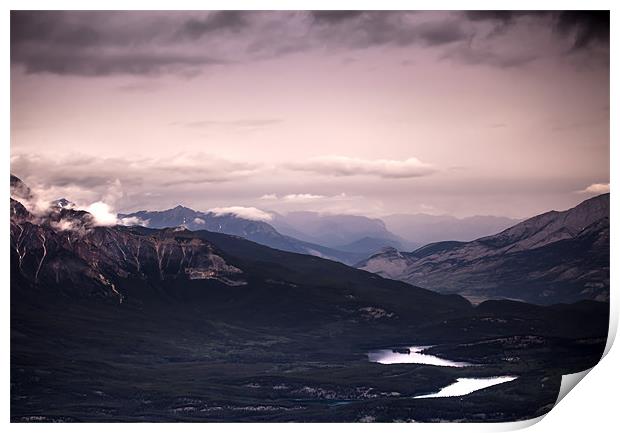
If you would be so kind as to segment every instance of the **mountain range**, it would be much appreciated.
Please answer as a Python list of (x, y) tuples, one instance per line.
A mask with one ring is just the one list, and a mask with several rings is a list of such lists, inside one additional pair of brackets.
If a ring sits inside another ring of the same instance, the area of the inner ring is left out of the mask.
[(185, 227), (190, 230), (206, 230), (240, 236), (271, 247), (288, 251), (314, 255), (342, 262), (351, 266), (387, 246), (400, 250), (412, 250), (428, 243), (445, 240), (469, 240), (494, 233), (517, 223), (519, 220), (501, 217), (477, 216), (459, 219), (454, 217), (417, 214), (390, 215), (381, 219), (356, 215), (332, 214), (304, 211), (286, 213), (266, 212), (271, 218), (267, 221), (250, 219), (234, 213), (201, 212), (180, 205), (174, 208), (160, 211), (141, 211), (119, 215), (119, 218), (152, 228)]
[(126, 221), (132, 221), (136, 224), (158, 229), (163, 228), (183, 227), (189, 230), (205, 230), (239, 236), (270, 247), (286, 251), (312, 255), (326, 258), (352, 265), (380, 248), (359, 251), (351, 250), (339, 250), (314, 243), (297, 239), (293, 237), (282, 234), (270, 224), (264, 221), (255, 220), (241, 217), (232, 213), (201, 212), (180, 205), (171, 209), (160, 211), (140, 211), (128, 214), (119, 214), (119, 218)]
[(459, 293), (475, 301), (492, 298), (510, 298), (545, 304), (560, 302), (570, 302), (580, 299), (607, 300), (609, 296), (609, 194), (603, 194), (585, 201), (573, 208), (562, 212), (552, 211), (526, 220), (495, 235), (483, 237), (470, 242), (445, 241), (430, 244), (411, 252), (402, 252), (389, 248), (359, 263), (357, 267), (391, 278), (402, 280), (444, 293)]
[[(354, 324), (365, 317), (405, 326), (416, 325), (474, 312), (466, 299), (454, 293), (443, 294), (393, 279), (415, 266), (425, 269), (422, 282), (445, 281), (455, 285), (460, 277), (468, 294), (476, 293), (468, 283), (467, 272), (480, 280), (484, 275), (497, 285), (494, 274), (517, 274), (527, 276), (528, 293), (540, 292), (536, 299), (577, 296), (570, 289), (579, 282), (595, 289), (576, 294), (598, 300), (605, 300), (604, 278), (608, 278), (608, 229), (609, 194), (591, 199), (566, 212), (551, 212), (535, 217), (499, 234), (470, 243), (446, 242), (428, 245), (408, 254), (390, 249), (372, 257), (359, 269), (311, 255), (294, 253), (271, 248), (240, 237), (206, 230), (191, 231), (184, 227), (157, 229), (138, 226), (99, 226), (88, 212), (54, 204), (43, 213), (33, 214), (16, 198), (30, 199), (33, 193), (17, 178), (11, 176), (11, 291), (17, 297), (30, 292), (55, 298), (59, 295), (79, 299), (97, 299), (118, 304), (129, 302), (148, 303), (156, 299), (198, 299), (212, 306), (227, 306), (223, 311), (216, 307), (212, 314), (224, 313), (229, 321), (233, 310), (244, 322), (253, 317), (272, 322), (283, 316), (289, 320), (303, 318), (304, 327), (315, 320), (349, 320)], [(525, 268), (514, 268), (516, 264), (528, 265), (533, 262), (539, 266), (535, 269), (550, 268), (552, 277), (572, 272), (575, 282), (558, 279), (558, 292), (551, 296), (537, 287), (547, 274), (537, 275)], [(517, 298), (521, 293), (508, 281), (497, 289), (507, 297)], [(187, 217), (195, 215), (193, 211), (178, 207), (174, 211)], [(163, 225), (169, 212), (155, 214)], [(602, 269), (584, 268), (589, 264), (600, 264)], [(387, 271), (374, 268), (387, 263)], [(365, 270), (386, 274), (387, 279)], [(585, 251), (588, 259), (576, 260)]]
[[(226, 319), (231, 320), (230, 307), (246, 321), (253, 317), (271, 321), (280, 316), (301, 319), (306, 327), (313, 319), (322, 320), (327, 316), (360, 320), (371, 312), (396, 317), (405, 322), (418, 322), (435, 314), (471, 308), (466, 300), (456, 295), (445, 296), (400, 282), (387, 279), (332, 261), (310, 255), (293, 253), (267, 247), (243, 238), (204, 230), (191, 231), (183, 227), (156, 229), (139, 226), (97, 226), (90, 213), (54, 205), (43, 215), (33, 215), (17, 200), (11, 198), (12, 287), (17, 295), (20, 290), (34, 290), (44, 294), (56, 293), (70, 297), (99, 299), (120, 304), (128, 300), (146, 302), (164, 298), (194, 298), (227, 304)], [(171, 210), (183, 215), (195, 215), (183, 207)], [(28, 188), (22, 183), (15, 183), (21, 188)], [(169, 212), (157, 215), (165, 218)]]
[(272, 219), (271, 224), (280, 232), (300, 239), (340, 250), (364, 253), (368, 251), (376, 252), (380, 248), (387, 246), (398, 248), (406, 248), (422, 245), (410, 241), (405, 237), (398, 236), (388, 230), (385, 224), (381, 219), (355, 215), (333, 214), (305, 211), (299, 211), (283, 214), (272, 212)]

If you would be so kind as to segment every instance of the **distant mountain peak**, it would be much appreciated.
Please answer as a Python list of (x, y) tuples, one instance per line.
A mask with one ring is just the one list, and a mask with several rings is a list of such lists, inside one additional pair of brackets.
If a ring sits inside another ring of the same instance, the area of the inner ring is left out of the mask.
[(192, 209), (187, 207), (180, 204), (178, 204), (178, 205), (171, 209), (172, 210), (182, 210), (194, 212), (197, 212)]
[(75, 207), (75, 203), (74, 203), (70, 201), (65, 198), (61, 198), (52, 202), (53, 207), (66, 208), (71, 208)]

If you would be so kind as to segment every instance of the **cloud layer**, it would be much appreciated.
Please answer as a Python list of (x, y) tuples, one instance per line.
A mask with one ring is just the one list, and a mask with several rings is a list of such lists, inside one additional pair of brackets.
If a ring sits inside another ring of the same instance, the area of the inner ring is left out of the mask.
[(584, 189), (578, 192), (582, 193), (595, 194), (602, 194), (610, 192), (610, 184), (608, 183), (595, 183), (590, 185)]
[[(103, 202), (110, 206), (127, 205), (136, 190), (145, 195), (163, 193), (167, 191), (195, 190), (204, 185), (213, 185), (253, 179), (282, 170), (305, 172), (314, 177), (332, 177), (371, 176), (389, 179), (405, 179), (429, 175), (436, 171), (433, 167), (414, 158), (404, 160), (364, 159), (339, 156), (328, 156), (311, 158), (303, 162), (273, 164), (228, 160), (204, 154), (181, 154), (158, 158), (102, 157), (80, 154), (62, 157), (21, 153), (11, 156), (11, 170), (39, 193), (40, 198), (48, 202), (65, 196), (73, 201), (85, 203)], [(266, 194), (260, 199), (296, 203), (303, 203), (346, 198), (344, 193), (336, 196), (302, 192), (278, 195)]]
[(99, 157), (90, 155), (50, 156), (43, 154), (14, 154), (11, 159), (11, 170), (35, 191), (45, 207), (50, 201), (65, 197), (75, 202), (90, 212), (88, 206), (92, 203), (102, 203), (91, 210), (101, 216), (101, 220), (110, 220), (113, 211), (132, 204), (138, 194), (144, 198), (156, 194), (152, 197), (155, 201), (158, 194), (189, 189), (199, 189), (202, 185), (217, 184), (245, 178), (258, 170), (259, 164), (226, 160), (204, 154), (180, 154), (166, 158), (135, 158)]
[(419, 177), (429, 175), (437, 170), (431, 165), (423, 162), (416, 158), (409, 158), (405, 160), (395, 160), (381, 159), (371, 160), (352, 157), (340, 156), (325, 156), (313, 158), (308, 161), (288, 164), (288, 167), (293, 170), (305, 171), (335, 176), (351, 176), (364, 175), (377, 176), (383, 178), (399, 179)]
[(594, 12), (542, 12), (530, 13), (502, 11), (460, 12), (322, 11), (287, 11), (275, 12), (241, 11), (190, 12), (38, 11), (12, 11), (11, 16), (11, 63), (22, 67), (29, 73), (45, 72), (62, 75), (105, 76), (121, 74), (135, 75), (180, 74), (191, 76), (209, 67), (284, 56), (313, 50), (342, 51), (388, 46), (407, 46), (432, 47), (443, 51), (443, 57), (460, 62), (485, 64), (502, 67), (518, 65), (550, 53), (550, 47), (543, 44), (529, 44), (519, 47), (512, 46), (505, 36), (513, 32), (529, 32), (532, 20), (543, 24), (539, 27), (552, 32), (557, 40), (556, 52), (560, 53), (572, 47), (573, 51), (596, 45), (607, 46), (609, 39), (609, 13), (604, 11)]
[(232, 206), (229, 207), (220, 207), (209, 209), (209, 213), (210, 212), (218, 216), (231, 215), (246, 219), (258, 221), (270, 221), (273, 216), (266, 212), (254, 207)]

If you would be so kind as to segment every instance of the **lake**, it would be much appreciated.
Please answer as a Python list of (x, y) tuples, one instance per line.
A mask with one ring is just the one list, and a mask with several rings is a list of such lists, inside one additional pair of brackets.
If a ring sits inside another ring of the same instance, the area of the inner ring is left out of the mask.
[(476, 378), (458, 378), (456, 382), (443, 388), (439, 392), (413, 397), (417, 399), (424, 398), (451, 397), (466, 395), (479, 390), (515, 380), (517, 376), (497, 376), (499, 377)]
[(424, 364), (437, 366), (456, 367), (462, 367), (473, 366), (470, 363), (454, 361), (427, 354), (420, 353), (424, 350), (433, 346), (412, 346), (407, 348), (397, 349), (385, 349), (375, 350), (368, 352), (368, 361), (384, 364), (394, 364), (405, 363)]
[[(410, 346), (410, 347), (394, 349), (381, 349), (368, 352), (368, 361), (383, 364), (404, 364), (408, 363), (429, 365), (445, 367), (464, 367), (473, 366), (474, 364), (446, 359), (432, 355), (420, 353), (433, 346)], [(453, 383), (439, 390), (438, 392), (414, 397), (415, 398), (424, 398), (453, 397), (466, 395), (479, 390), (515, 380), (517, 376), (496, 376), (492, 377), (467, 377), (459, 378)]]

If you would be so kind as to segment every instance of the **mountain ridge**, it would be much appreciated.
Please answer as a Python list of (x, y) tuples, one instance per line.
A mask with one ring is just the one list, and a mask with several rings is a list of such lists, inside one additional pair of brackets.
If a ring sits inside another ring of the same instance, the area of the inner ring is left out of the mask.
[(523, 220), (512, 218), (487, 215), (477, 215), (461, 218), (448, 215), (414, 214), (392, 214), (381, 217), (388, 229), (399, 236), (421, 245), (447, 240), (470, 241), (499, 232), (518, 223)]
[[(203, 230), (191, 231), (181, 228), (156, 229), (137, 226), (99, 226), (88, 212), (52, 206), (47, 214), (34, 216), (18, 201), (11, 198), (11, 290), (16, 299), (23, 297), (58, 295), (72, 299), (98, 300), (117, 305), (177, 302), (205, 302), (213, 308), (212, 314), (231, 320), (255, 321), (259, 323), (294, 323), (294, 319), (304, 318), (303, 327), (326, 320), (373, 321), (412, 324), (435, 315), (442, 316), (453, 311), (469, 311), (471, 305), (463, 297), (438, 294), (429, 290), (390, 280), (320, 257), (278, 250), (235, 236)], [(377, 313), (370, 317), (366, 309)]]
[(363, 258), (363, 254), (353, 251), (342, 251), (321, 245), (308, 242), (289, 236), (283, 235), (267, 222), (239, 217), (231, 213), (217, 214), (213, 212), (203, 212), (179, 205), (174, 208), (158, 211), (139, 211), (127, 214), (119, 214), (120, 220), (127, 220), (138, 219), (137, 224), (153, 228), (165, 228), (181, 226), (193, 231), (200, 230), (206, 230), (239, 236), (271, 247), (287, 251), (308, 254), (343, 262), (349, 264), (353, 264)]
[(357, 267), (446, 293), (461, 293), (473, 299), (492, 297), (514, 298), (537, 303), (569, 302), (581, 299), (607, 300), (609, 291), (609, 194), (603, 194), (589, 199), (566, 211), (551, 211), (528, 219), (495, 235), (483, 237), (470, 242), (447, 241), (428, 244), (414, 251), (401, 253), (396, 257), (393, 252), (374, 255), (359, 263)]

